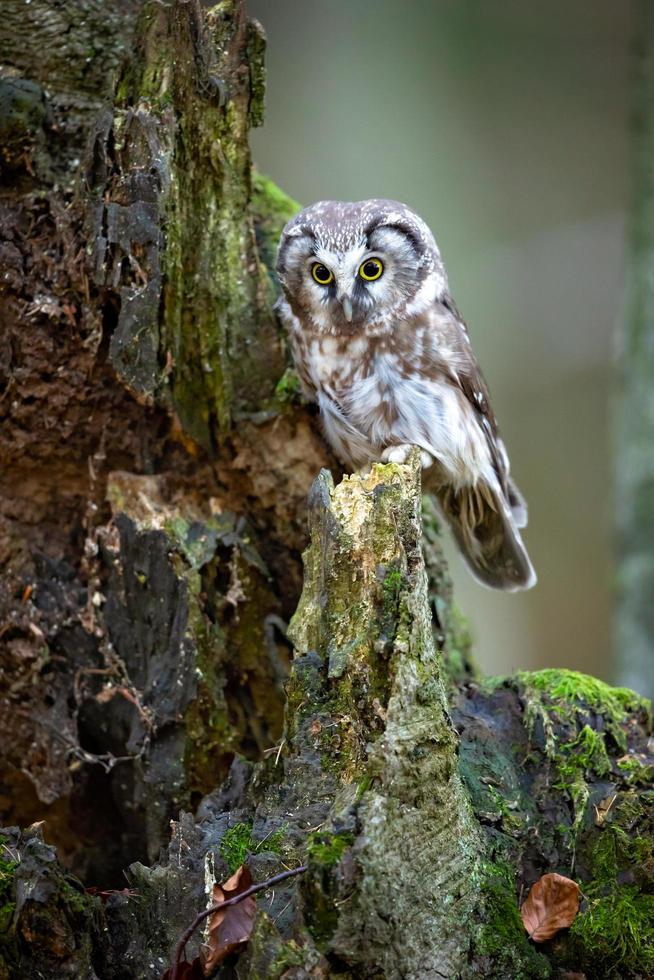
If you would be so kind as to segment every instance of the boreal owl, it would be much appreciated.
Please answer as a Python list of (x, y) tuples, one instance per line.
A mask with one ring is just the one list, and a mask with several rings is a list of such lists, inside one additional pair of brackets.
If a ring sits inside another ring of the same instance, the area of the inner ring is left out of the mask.
[(433, 492), (473, 575), (485, 585), (504, 590), (529, 589), (537, 579), (519, 532), (527, 520), (526, 504), (509, 475), (509, 462), (489, 400), (488, 389), (473, 352), (466, 327), (450, 295), (446, 272), (435, 239), (425, 222), (407, 206), (390, 200), (373, 199), (354, 203), (321, 201), (300, 212), (283, 229), (278, 252), (277, 269), (282, 291), (277, 310), (288, 332), (304, 393), (319, 404), (327, 440), (346, 468), (359, 469), (378, 461), (404, 462), (412, 445), (420, 448), (425, 488)]

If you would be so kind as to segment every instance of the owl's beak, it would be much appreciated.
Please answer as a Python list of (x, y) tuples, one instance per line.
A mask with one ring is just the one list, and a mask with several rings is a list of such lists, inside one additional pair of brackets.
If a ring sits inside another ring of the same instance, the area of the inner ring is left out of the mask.
[(351, 298), (347, 295), (345, 295), (340, 299), (344, 315), (347, 321), (351, 323), (353, 312), (352, 303)]

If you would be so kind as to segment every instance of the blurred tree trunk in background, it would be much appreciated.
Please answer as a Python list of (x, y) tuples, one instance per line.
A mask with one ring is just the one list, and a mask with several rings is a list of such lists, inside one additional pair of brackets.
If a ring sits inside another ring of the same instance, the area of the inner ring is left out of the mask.
[[(6, 827), (0, 834), (0, 977), (154, 979), (161, 975), (181, 934), (220, 882), (246, 860), (256, 881), (308, 862), (307, 873), (262, 896), (248, 948), (220, 968), (224, 978), (564, 977), (571, 968), (596, 976), (651, 976), (654, 903), (652, 756), (649, 706), (635, 694), (562, 670), (480, 682), (471, 663), (465, 630), (453, 608), (432, 504), (421, 505), (418, 467), (387, 465), (335, 485), (323, 465), (335, 471), (310, 410), (302, 404), (272, 312), (274, 249), (281, 227), (297, 206), (249, 165), (248, 129), (262, 120), (264, 37), (237, 0), (225, 0), (204, 13), (198, 1), (8, 0), (0, 24), (4, 68), (0, 75), (1, 195), (0, 476), (0, 811)], [(548, 870), (576, 875), (584, 883), (585, 905), (570, 932), (538, 950), (528, 939), (517, 910), (520, 895)]]
[(615, 654), (618, 680), (650, 696), (654, 693), (654, 7), (645, 0), (639, 3), (634, 42), (635, 61), (634, 163), (628, 258), (627, 303), (621, 341), (615, 439), (615, 497), (618, 557), (617, 602), (615, 622)]

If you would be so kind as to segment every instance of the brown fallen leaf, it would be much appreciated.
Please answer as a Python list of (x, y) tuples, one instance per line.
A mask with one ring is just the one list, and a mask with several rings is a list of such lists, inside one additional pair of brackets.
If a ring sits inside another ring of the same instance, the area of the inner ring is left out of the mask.
[[(202, 968), (200, 958), (196, 957), (192, 962), (183, 962), (179, 964), (177, 974), (177, 980), (204, 980), (205, 975)], [(172, 974), (172, 969), (168, 968), (160, 980), (171, 980)]]
[[(220, 963), (230, 954), (239, 950), (249, 939), (256, 910), (256, 900), (253, 895), (232, 906), (217, 910), (208, 919), (208, 938), (200, 953), (205, 978), (209, 977)], [(212, 898), (214, 905), (233, 898), (250, 887), (252, 883), (251, 873), (247, 865), (242, 865), (226, 882), (214, 885)]]
[(544, 942), (554, 936), (559, 930), (570, 926), (578, 913), (580, 889), (577, 883), (567, 877), (554, 873), (547, 873), (534, 883), (520, 911), (523, 923), (531, 939), (537, 942)]

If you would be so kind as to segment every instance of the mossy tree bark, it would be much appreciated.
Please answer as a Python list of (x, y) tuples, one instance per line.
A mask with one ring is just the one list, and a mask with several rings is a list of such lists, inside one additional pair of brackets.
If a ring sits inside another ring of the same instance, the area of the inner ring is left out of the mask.
[[(2, 265), (0, 554), (3, 560), (0, 797), (5, 823), (0, 852), (0, 977), (160, 977), (182, 930), (206, 902), (211, 886), (247, 858), (256, 881), (308, 860), (309, 870), (261, 899), (251, 941), (239, 959), (222, 967), (224, 977), (550, 977), (584, 969), (588, 976), (645, 976), (652, 965), (648, 941), (654, 926), (652, 758), (648, 705), (632, 693), (560, 670), (485, 683), (477, 679), (464, 629), (453, 608), (432, 505), (421, 505), (418, 464), (377, 466), (369, 476), (333, 481), (322, 465), (339, 474), (297, 392), (272, 312), (274, 242), (295, 204), (251, 169), (246, 134), (262, 116), (264, 36), (233, 0), (203, 12), (197, 0), (124, 0), (110, 11), (93, 0), (7, 4), (0, 30), (9, 66), (0, 78), (4, 176)], [(518, 897), (542, 872), (557, 870), (582, 880), (586, 905), (570, 933), (539, 951), (527, 940), (518, 915)], [(131, 894), (92, 895), (83, 886), (122, 889), (127, 866)]]

